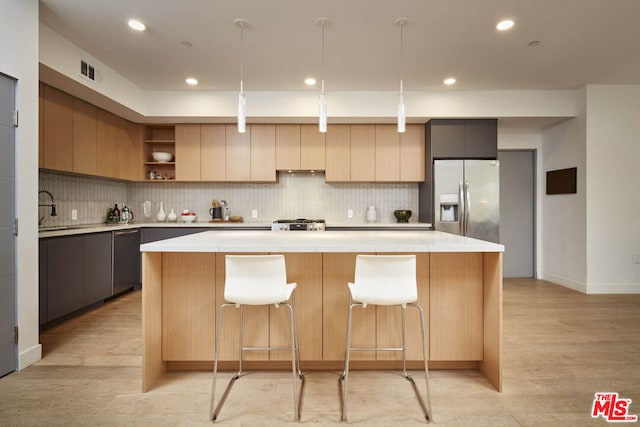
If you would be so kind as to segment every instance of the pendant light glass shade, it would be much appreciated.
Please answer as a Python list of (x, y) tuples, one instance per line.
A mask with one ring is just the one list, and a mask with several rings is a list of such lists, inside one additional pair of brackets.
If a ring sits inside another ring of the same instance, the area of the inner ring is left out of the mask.
[(237, 19), (233, 22), (240, 28), (240, 92), (238, 98), (238, 104), (237, 125), (239, 133), (246, 133), (246, 101), (244, 92), (243, 87), (243, 31), (246, 24), (246, 21), (242, 19)]
[(407, 23), (407, 18), (399, 18), (394, 21), (394, 24), (400, 26), (400, 89), (399, 102), (397, 112), (397, 129), (399, 133), (404, 133), (406, 129), (406, 117), (404, 104), (403, 81), (403, 25)]
[(319, 96), (319, 132), (323, 133), (327, 133), (327, 110), (325, 89), (324, 80), (324, 31), (327, 20), (326, 18), (318, 18), (316, 21), (317, 24), (322, 26), (322, 70), (321, 93)]

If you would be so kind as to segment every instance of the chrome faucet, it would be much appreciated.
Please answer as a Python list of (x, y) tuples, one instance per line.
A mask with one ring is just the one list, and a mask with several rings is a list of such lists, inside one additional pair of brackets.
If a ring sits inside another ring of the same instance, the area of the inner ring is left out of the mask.
[[(44, 193), (48, 195), (50, 197), (51, 203), (49, 204), (40, 204), (37, 206), (49, 206), (51, 207), (51, 211), (50, 216), (57, 216), (55, 199), (52, 194), (48, 191), (44, 190), (40, 190), (38, 194)], [(41, 225), (43, 220), (44, 220), (44, 216), (39, 219), (39, 225)]]

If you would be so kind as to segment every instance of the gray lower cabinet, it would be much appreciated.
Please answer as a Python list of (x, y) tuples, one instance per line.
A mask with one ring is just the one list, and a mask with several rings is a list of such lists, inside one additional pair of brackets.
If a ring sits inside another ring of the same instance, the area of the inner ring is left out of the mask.
[(83, 305), (89, 305), (107, 298), (112, 295), (111, 233), (104, 233), (88, 234), (84, 236), (84, 245), (83, 252), (84, 256), (83, 271), (84, 280), (83, 297)]
[(163, 227), (161, 228), (146, 228), (142, 229), (141, 240), (142, 244), (161, 240), (176, 237), (187, 235), (210, 230), (210, 228), (200, 227), (188, 227), (190, 228), (172, 227), (167, 228)]
[(140, 241), (140, 229), (113, 231), (113, 294), (115, 295), (130, 289), (141, 284), (141, 264)]
[(40, 324), (47, 323), (111, 296), (112, 291), (111, 232), (100, 233), (40, 239), (39, 246), (39, 281)]
[(65, 237), (48, 239), (47, 246), (47, 322), (77, 310), (83, 307), (83, 236), (71, 236)]

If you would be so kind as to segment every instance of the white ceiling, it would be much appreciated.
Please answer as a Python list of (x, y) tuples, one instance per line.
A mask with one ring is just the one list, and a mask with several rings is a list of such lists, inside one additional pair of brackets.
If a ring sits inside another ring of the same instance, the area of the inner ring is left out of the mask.
[[(188, 75), (201, 81), (196, 90), (239, 90), (240, 32), (233, 22), (237, 17), (249, 21), (244, 33), (244, 82), (246, 91), (284, 91), (319, 90), (304, 86), (303, 80), (308, 76), (321, 77), (321, 28), (314, 22), (320, 17), (328, 18), (325, 34), (325, 78), (327, 91), (354, 90), (398, 90), (400, 74), (400, 31), (392, 22), (399, 17), (408, 17), (404, 32), (404, 82), (406, 91), (449, 90), (573, 89), (590, 83), (640, 83), (640, 56), (637, 44), (640, 39), (640, 0), (182, 0), (178, 1), (160, 0), (41, 0), (41, 21), (137, 85), (146, 90), (194, 90), (183, 82)], [(147, 25), (147, 31), (141, 34), (128, 28), (127, 19), (136, 17)], [(513, 18), (516, 27), (507, 32), (498, 32), (494, 25), (503, 18)], [(446, 87), (441, 81), (451, 75), (459, 80), (454, 87)], [(533, 40), (541, 42), (536, 48), (527, 46)], [(183, 47), (182, 41), (189, 41), (193, 47)]]

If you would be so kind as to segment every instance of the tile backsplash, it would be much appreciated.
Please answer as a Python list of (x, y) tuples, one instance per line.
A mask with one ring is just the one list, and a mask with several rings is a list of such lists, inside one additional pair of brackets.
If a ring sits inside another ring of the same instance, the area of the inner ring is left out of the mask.
[[(324, 174), (294, 173), (279, 173), (277, 183), (196, 183), (172, 182), (150, 183), (138, 182), (130, 183), (97, 178), (73, 176), (40, 171), (38, 189), (50, 191), (56, 199), (58, 210), (58, 217), (49, 217), (50, 207), (39, 207), (40, 217), (44, 217), (43, 226), (105, 223), (108, 211), (116, 202), (120, 208), (124, 202), (135, 212), (137, 222), (154, 222), (162, 201), (167, 215), (173, 208), (178, 215), (185, 208), (197, 213), (199, 221), (208, 221), (212, 199), (227, 200), (231, 215), (243, 216), (246, 222), (269, 222), (281, 218), (321, 218), (334, 223), (365, 222), (365, 209), (373, 204), (377, 209), (377, 223), (395, 222), (393, 215), (394, 209), (409, 209), (414, 212), (410, 222), (417, 222), (418, 213), (418, 185), (414, 183), (326, 183)], [(143, 214), (143, 202), (149, 200), (152, 205), (152, 216), (146, 220)], [(71, 209), (77, 209), (78, 220), (71, 220)], [(39, 202), (48, 204), (48, 196), (40, 194)], [(257, 211), (258, 218), (251, 218), (252, 209)], [(347, 218), (347, 210), (353, 210), (353, 218)]]

